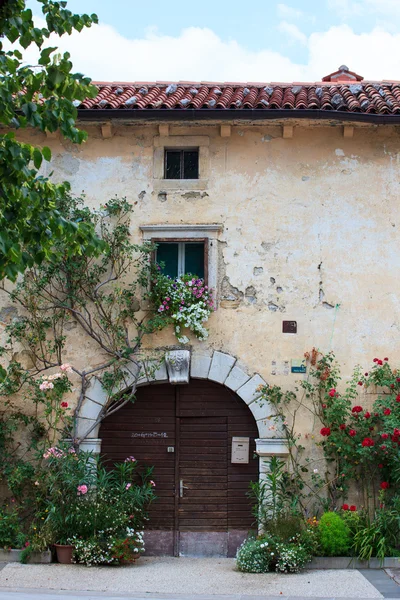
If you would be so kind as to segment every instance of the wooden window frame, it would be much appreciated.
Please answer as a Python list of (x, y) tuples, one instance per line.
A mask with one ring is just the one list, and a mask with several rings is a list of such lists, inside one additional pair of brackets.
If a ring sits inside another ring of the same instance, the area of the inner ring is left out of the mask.
[[(209, 242), (209, 238), (151, 238), (151, 244), (166, 243), (203, 243), (204, 247), (204, 279), (205, 285), (208, 285), (208, 278), (209, 264), (208, 266), (209, 253), (208, 246)], [(153, 250), (151, 254), (151, 259), (153, 263), (156, 262), (156, 250)]]
[[(167, 181), (198, 181), (200, 178), (200, 147), (186, 147), (178, 148), (165, 146), (164, 149), (164, 179)], [(197, 178), (184, 178), (184, 152), (192, 152), (196, 150), (197, 154), (198, 170), (197, 169), (198, 174)], [(180, 152), (180, 178), (167, 178), (167, 152)]]

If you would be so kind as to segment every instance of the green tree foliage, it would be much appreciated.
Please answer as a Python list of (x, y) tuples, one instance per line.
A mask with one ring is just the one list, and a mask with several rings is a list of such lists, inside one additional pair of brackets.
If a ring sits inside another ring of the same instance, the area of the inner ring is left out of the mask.
[[(39, 0), (46, 23), (46, 27), (35, 27), (31, 10), (27, 8), (25, 0), (7, 0), (0, 9), (0, 29), (3, 39), (0, 43), (0, 125), (4, 128), (0, 138), (0, 279), (7, 278), (13, 281), (28, 268), (54, 258), (54, 241), (62, 239), (69, 255), (85, 253), (90, 256), (98, 251), (99, 243), (90, 224), (66, 219), (58, 210), (58, 204), (70, 188), (67, 182), (56, 185), (38, 173), (43, 161), (52, 160), (49, 147), (38, 147), (17, 141), (14, 130), (31, 127), (43, 132), (59, 132), (71, 142), (81, 144), (88, 135), (76, 127), (77, 111), (75, 105), (87, 97), (95, 97), (97, 90), (89, 78), (73, 71), (69, 53), (57, 54), (57, 48), (47, 46), (46, 42), (51, 34), (62, 35), (78, 31), (97, 22), (96, 15), (77, 15), (67, 10), (65, 1)], [(26, 49), (34, 44), (38, 50), (38, 65), (25, 65), (21, 51), (17, 48)], [(7, 41), (13, 45), (7, 51)]]

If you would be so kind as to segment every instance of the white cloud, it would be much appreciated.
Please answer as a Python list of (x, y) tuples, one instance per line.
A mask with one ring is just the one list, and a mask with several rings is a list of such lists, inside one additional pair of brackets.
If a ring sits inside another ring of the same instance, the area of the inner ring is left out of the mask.
[[(165, 81), (169, 80), (208, 81), (318, 81), (325, 75), (337, 69), (338, 65), (345, 64), (368, 79), (398, 79), (400, 71), (400, 33), (393, 33), (377, 28), (367, 33), (357, 34), (347, 25), (332, 27), (326, 31), (312, 33), (307, 39), (301, 31), (290, 30), (305, 46), (308, 55), (305, 64), (300, 64), (267, 46), (259, 51), (251, 51), (235, 41), (224, 41), (210, 29), (194, 27), (185, 29), (176, 37), (164, 35), (155, 30), (149, 31), (142, 39), (127, 39), (110, 26), (104, 24), (55, 40), (50, 40), (48, 45), (58, 45), (61, 51), (70, 50), (75, 70), (85, 73), (98, 81)], [(37, 60), (30, 48), (26, 54), (28, 61), (34, 64)]]
[(363, 7), (359, 1), (349, 0), (328, 0), (327, 2), (328, 8), (334, 11), (343, 19), (347, 19), (356, 16), (362, 16), (363, 12)]
[(289, 6), (283, 3), (278, 3), (277, 6), (277, 14), (280, 19), (284, 19), (284, 20), (288, 19), (295, 20), (300, 18), (304, 15), (302, 11)]
[(379, 15), (389, 20), (400, 16), (400, 0), (328, 0), (327, 3), (329, 8), (336, 11), (341, 18), (346, 19), (353, 17), (362, 16), (369, 14)]
[(286, 35), (292, 43), (298, 42), (304, 45), (307, 45), (307, 36), (294, 24), (290, 23), (286, 21), (281, 21), (278, 26), (278, 30), (282, 33)]

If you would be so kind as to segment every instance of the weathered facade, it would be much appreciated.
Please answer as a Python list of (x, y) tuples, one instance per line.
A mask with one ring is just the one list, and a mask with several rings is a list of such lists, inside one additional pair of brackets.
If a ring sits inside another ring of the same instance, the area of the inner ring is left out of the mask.
[[(157, 85), (101, 84), (99, 97), (78, 108), (81, 124), (89, 133), (88, 141), (80, 147), (35, 133), (30, 139), (50, 146), (54, 157), (49, 167), (58, 181), (69, 179), (76, 194), (84, 193), (89, 206), (98, 206), (114, 196), (124, 197), (135, 206), (132, 239), (206, 240), (208, 278), (217, 295), (217, 309), (209, 321), (210, 336), (206, 342), (191, 341), (190, 377), (220, 383), (249, 405), (258, 427), (258, 450), (260, 455), (285, 454), (284, 442), (268, 426), (269, 409), (254, 402), (258, 385), (264, 381), (291, 389), (300, 376), (295, 367), (313, 346), (325, 352), (333, 349), (348, 376), (355, 364), (368, 365), (373, 355), (390, 356), (395, 362), (400, 360), (398, 341), (400, 324), (398, 271), (400, 266), (398, 249), (400, 220), (399, 195), (400, 126), (398, 84), (361, 82), (358, 76), (342, 69), (320, 84), (230, 85), (199, 84)], [(199, 179), (165, 179), (164, 172), (165, 149), (199, 149)], [(96, 365), (98, 350), (76, 331), (68, 342), (68, 360), (81, 365)], [(177, 348), (174, 332), (166, 330), (145, 340), (146, 348)], [(97, 430), (88, 445), (100, 449)], [(305, 416), (300, 433), (307, 433), (311, 427)], [(162, 369), (156, 380), (168, 381), (167, 371)], [(179, 480), (176, 474), (171, 473), (171, 486)]]

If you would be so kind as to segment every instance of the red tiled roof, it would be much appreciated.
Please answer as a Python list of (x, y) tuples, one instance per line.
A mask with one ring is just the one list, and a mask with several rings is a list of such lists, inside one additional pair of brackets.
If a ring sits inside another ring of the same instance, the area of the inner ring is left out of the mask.
[(260, 109), (269, 113), (273, 111), (282, 111), (300, 114), (303, 110), (328, 112), (332, 117), (337, 113), (354, 113), (385, 115), (400, 115), (400, 82), (394, 81), (371, 82), (355, 80), (356, 81), (326, 81), (314, 83), (244, 83), (180, 82), (175, 83), (161, 82), (112, 83), (96, 82), (99, 92), (96, 98), (86, 100), (77, 106), (82, 115), (85, 111), (101, 110), (132, 111), (138, 112), (160, 110), (189, 111), (193, 109), (204, 113), (211, 109), (239, 113), (245, 109)]

